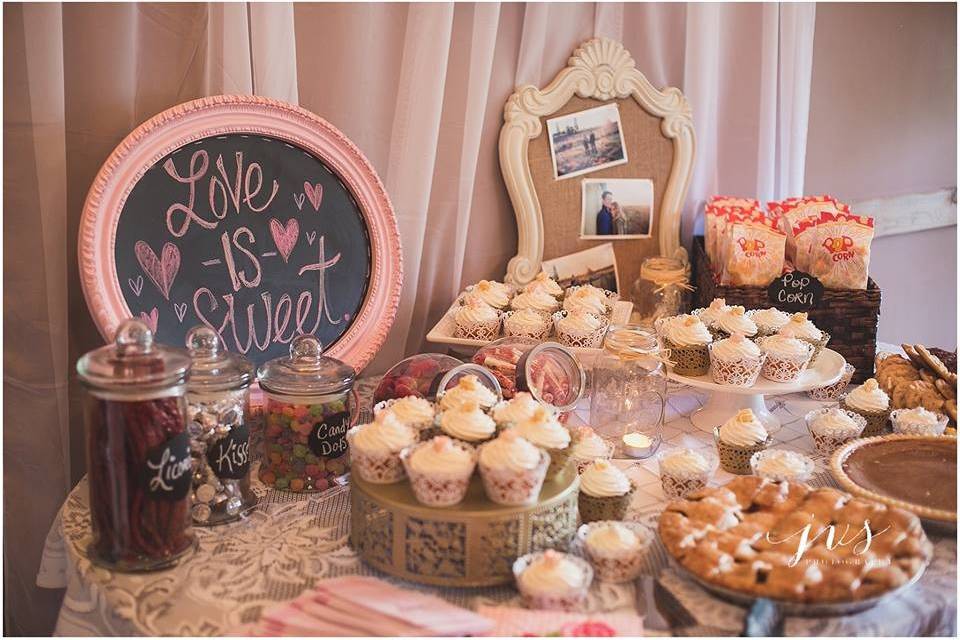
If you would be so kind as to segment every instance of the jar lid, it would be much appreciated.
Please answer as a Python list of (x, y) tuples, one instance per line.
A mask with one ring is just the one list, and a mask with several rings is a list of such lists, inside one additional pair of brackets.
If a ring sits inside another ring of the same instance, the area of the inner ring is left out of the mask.
[(627, 324), (611, 326), (606, 333), (603, 346), (606, 351), (615, 355), (622, 360), (631, 360), (652, 369), (662, 365), (663, 357), (660, 351), (660, 346), (656, 334), (639, 325)]
[(553, 407), (562, 412), (573, 410), (584, 393), (586, 385), (586, 376), (585, 371), (572, 351), (557, 342), (544, 342), (532, 348), (522, 356), (517, 365), (517, 389), (528, 392), (537, 400)]
[(129, 318), (119, 325), (113, 342), (85, 354), (77, 361), (77, 371), (82, 382), (90, 386), (100, 388), (114, 388), (121, 387), (143, 389), (168, 387), (183, 382), (191, 362), (187, 353), (183, 350), (155, 343), (153, 333), (144, 322)]
[(441, 399), (446, 391), (453, 387), (458, 383), (460, 379), (468, 375), (472, 375), (478, 378), (479, 382), (495, 393), (498, 402), (503, 399), (503, 395), (501, 386), (493, 373), (483, 366), (473, 363), (465, 363), (452, 368), (448, 371), (440, 378), (436, 394), (437, 402)]
[(311, 335), (301, 335), (291, 340), (289, 357), (281, 357), (268, 361), (259, 368), (257, 375), (260, 384), (265, 390), (283, 394), (298, 395), (322, 395), (340, 392), (350, 388), (357, 374), (354, 368), (338, 359), (322, 355), (323, 347), (319, 340)]
[(239, 354), (231, 353), (224, 348), (218, 334), (207, 325), (198, 325), (189, 330), (186, 336), (186, 348), (192, 360), (187, 388), (192, 391), (206, 391), (241, 388), (250, 385), (253, 370), (253, 366), (248, 359)]

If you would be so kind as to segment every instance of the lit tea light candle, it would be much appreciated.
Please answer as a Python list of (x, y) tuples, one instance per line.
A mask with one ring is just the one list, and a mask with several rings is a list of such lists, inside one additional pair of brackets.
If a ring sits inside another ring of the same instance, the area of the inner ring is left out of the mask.
[(628, 456), (638, 458), (645, 458), (650, 456), (653, 452), (655, 441), (644, 434), (635, 432), (626, 434), (622, 437), (623, 449)]

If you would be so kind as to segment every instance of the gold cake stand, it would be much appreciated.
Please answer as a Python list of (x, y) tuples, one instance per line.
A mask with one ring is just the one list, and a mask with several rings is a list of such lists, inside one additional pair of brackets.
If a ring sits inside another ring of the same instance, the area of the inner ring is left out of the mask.
[(480, 478), (475, 474), (463, 502), (453, 507), (441, 508), (428, 507), (418, 503), (407, 481), (386, 485), (367, 483), (353, 473), (351, 479), (351, 547), (370, 565), (388, 574), (418, 583), (451, 587), (481, 587), (508, 583), (513, 580), (512, 565), (516, 558), (529, 552), (549, 548), (566, 550), (574, 536), (577, 524), (579, 479), (574, 465), (569, 465), (556, 479), (545, 483), (536, 504), (520, 507), (508, 507), (495, 504), (486, 497)]

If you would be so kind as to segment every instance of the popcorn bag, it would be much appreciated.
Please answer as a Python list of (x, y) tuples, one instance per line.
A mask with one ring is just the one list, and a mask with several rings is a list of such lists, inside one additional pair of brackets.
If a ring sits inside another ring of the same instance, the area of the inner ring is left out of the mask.
[(810, 220), (815, 221), (822, 210), (834, 213), (850, 213), (849, 206), (828, 195), (821, 196), (806, 196), (798, 198), (789, 198), (780, 202), (768, 202), (768, 208), (772, 216), (778, 220), (781, 229), (786, 236), (785, 257), (795, 263), (798, 269), (805, 270), (797, 261), (797, 254), (794, 227), (804, 220)]
[(808, 263), (808, 272), (817, 277), (827, 289), (866, 289), (867, 283), (871, 244), (874, 232), (874, 220), (868, 217), (821, 212), (818, 224), (807, 231), (810, 236)]
[(749, 220), (732, 224), (728, 253), (723, 281), (736, 286), (766, 286), (781, 274), (784, 262), (785, 235), (777, 229), (774, 222), (767, 220)]

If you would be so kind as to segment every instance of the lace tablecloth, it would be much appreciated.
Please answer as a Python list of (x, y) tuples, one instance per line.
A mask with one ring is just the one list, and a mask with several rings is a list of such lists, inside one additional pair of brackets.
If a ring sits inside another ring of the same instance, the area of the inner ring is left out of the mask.
[[(291, 599), (319, 579), (346, 574), (380, 575), (359, 561), (347, 544), (349, 525), (349, 487), (337, 487), (321, 494), (294, 494), (255, 487), (261, 499), (258, 508), (242, 522), (215, 528), (197, 528), (200, 549), (171, 570), (144, 574), (117, 574), (91, 565), (84, 552), (90, 539), (86, 480), (73, 489), (48, 535), (38, 578), (40, 587), (67, 588), (55, 633), (59, 635), (220, 635), (256, 618), (264, 606)], [(956, 539), (935, 537), (935, 557), (920, 582), (868, 612), (841, 618), (789, 618), (786, 627), (788, 635), (890, 635), (895, 636), (956, 635)], [(670, 570), (665, 552), (658, 540), (647, 558), (646, 572), (656, 575), (701, 624), (739, 632), (745, 611), (711, 596)], [(818, 468), (812, 484), (833, 484), (822, 459), (816, 456), (802, 417), (808, 411), (822, 405), (799, 394), (768, 398), (769, 408), (782, 420), (783, 428), (774, 436), (778, 446), (804, 451), (816, 459)], [(712, 436), (695, 428), (688, 418), (705, 401), (705, 396), (687, 387), (672, 385), (664, 434), (665, 446), (713, 448)], [(630, 517), (654, 525), (665, 502), (654, 460), (620, 462), (638, 486)], [(618, 585), (595, 582), (587, 607), (598, 612), (633, 608), (635, 584)], [(511, 602), (518, 596), (511, 586), (481, 589), (437, 589), (439, 595), (464, 606)], [(719, 469), (712, 482), (722, 484), (732, 477)], [(361, 381), (361, 397), (370, 393), (370, 381)], [(427, 590), (431, 588), (395, 581), (411, 588)]]

